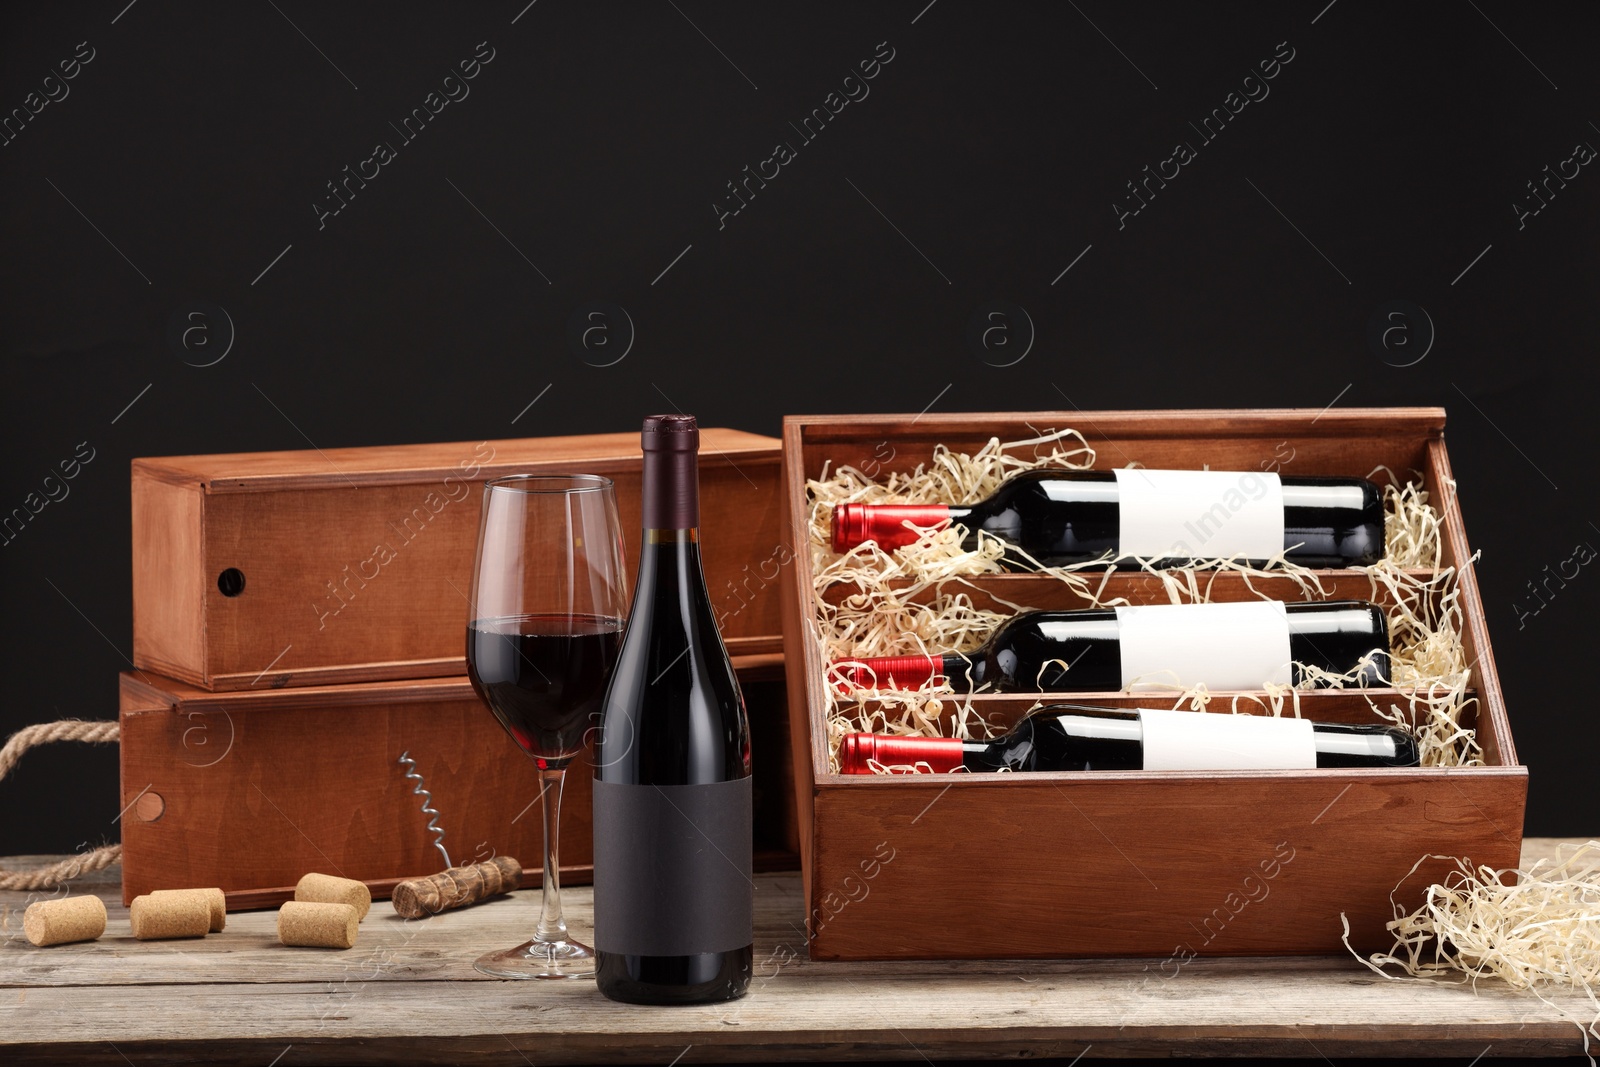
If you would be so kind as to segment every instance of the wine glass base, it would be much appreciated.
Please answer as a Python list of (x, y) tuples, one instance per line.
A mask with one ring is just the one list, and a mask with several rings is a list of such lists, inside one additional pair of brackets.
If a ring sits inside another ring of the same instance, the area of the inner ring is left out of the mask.
[(474, 966), (477, 971), (496, 978), (513, 979), (570, 979), (593, 978), (595, 974), (595, 960), (591, 948), (574, 940), (544, 941), (535, 939), (509, 950), (487, 954), (475, 961)]

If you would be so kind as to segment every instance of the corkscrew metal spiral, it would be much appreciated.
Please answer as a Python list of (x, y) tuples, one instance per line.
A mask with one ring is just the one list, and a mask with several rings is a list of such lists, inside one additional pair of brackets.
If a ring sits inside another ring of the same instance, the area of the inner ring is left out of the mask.
[(446, 869), (452, 867), (450, 856), (443, 843), (445, 832), (438, 824), (440, 814), (433, 805), (431, 792), (425, 788), (423, 776), (416, 771), (416, 760), (409, 758), (409, 749), (400, 754), (398, 762), (407, 768), (404, 777), (416, 781), (412, 791), (414, 795), (422, 796), (423, 800), (420, 810), (431, 817), (426, 827), (434, 836), (434, 846), (443, 857)]

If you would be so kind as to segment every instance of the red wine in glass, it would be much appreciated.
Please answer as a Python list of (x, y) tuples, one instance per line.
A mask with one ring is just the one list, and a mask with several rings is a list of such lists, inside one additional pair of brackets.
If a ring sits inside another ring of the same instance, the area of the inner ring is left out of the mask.
[(541, 770), (567, 766), (583, 749), (585, 733), (594, 721), (616, 658), (624, 623), (622, 618), (594, 615), (533, 614), (474, 620), (468, 627), (468, 670), (473, 686), (507, 732), (535, 759)]
[(559, 822), (561, 791), (567, 768), (583, 751), (617, 659), (629, 599), (613, 483), (609, 479), (586, 475), (520, 475), (486, 481), (466, 633), (466, 660), (473, 687), (497, 720), (536, 765), (544, 830), (542, 908), (533, 939), (512, 949), (484, 955), (474, 963), (479, 971), (500, 978), (586, 978), (595, 975), (593, 950), (570, 936), (562, 912), (559, 881)]

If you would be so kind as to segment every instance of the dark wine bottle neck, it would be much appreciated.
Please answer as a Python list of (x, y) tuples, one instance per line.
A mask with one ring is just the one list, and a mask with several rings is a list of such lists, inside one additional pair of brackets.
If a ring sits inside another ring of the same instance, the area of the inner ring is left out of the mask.
[(986, 670), (987, 662), (985, 654), (992, 643), (992, 638), (984, 646), (965, 656), (958, 653), (946, 653), (939, 657), (941, 673), (958, 692), (978, 688), (986, 679)]
[(642, 523), (646, 532), (693, 531), (699, 527), (699, 507), (697, 453), (689, 450), (675, 451), (646, 451), (643, 455), (642, 484)]
[(671, 605), (694, 601), (705, 587), (697, 531), (693, 529), (645, 529), (634, 595), (634, 614), (655, 609), (649, 606), (663, 603)]

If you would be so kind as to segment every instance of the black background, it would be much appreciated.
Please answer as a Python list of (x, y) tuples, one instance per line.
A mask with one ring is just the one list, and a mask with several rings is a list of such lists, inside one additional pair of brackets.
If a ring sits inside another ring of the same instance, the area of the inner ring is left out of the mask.
[[(114, 718), (115, 676), (131, 646), (128, 462), (133, 456), (629, 430), (647, 413), (681, 407), (711, 424), (776, 434), (784, 412), (1442, 404), (1521, 759), (1532, 768), (1528, 832), (1576, 837), (1597, 831), (1591, 778), (1600, 722), (1586, 690), (1600, 579), (1584, 569), (1539, 610), (1525, 585), (1600, 536), (1592, 504), (1599, 175), (1588, 165), (1520, 228), (1513, 204), (1582, 142), (1599, 145), (1594, 8), (1333, 3), (1190, 5), (895, 3), (833, 5), (621, 4), (218, 4), (118, 1), (7, 9), (0, 30), (0, 107), (9, 113), (85, 40), (95, 57), (0, 153), (0, 333), (5, 367), (0, 513), (19, 505), (83, 441), (96, 458), (0, 552), (6, 686), (0, 728), (63, 717)], [(1, 788), (0, 853), (70, 851), (118, 832), (115, 749), (60, 745), (33, 753)], [(566, 341), (570, 315), (591, 300), (625, 307), (637, 331), (631, 352), (613, 367), (588, 366)], [(1018, 364), (989, 366), (966, 343), (968, 319), (991, 300), (1025, 307), (1038, 339)], [(485, 40), (495, 57), (411, 144), (391, 129)], [(894, 58), (810, 144), (791, 130), (883, 42)], [(1190, 130), (1281, 46), (1295, 56), (1211, 144)], [(741, 213), (717, 223), (726, 184), (783, 140), (799, 153)], [(1181, 139), (1199, 156), (1120, 229), (1113, 204)], [(382, 139), (397, 157), (320, 228), (314, 204)], [(214, 366), (226, 332), (212, 312), (208, 348), (172, 344), (168, 324), (198, 302), (225, 309), (237, 336)], [(1415, 314), (1388, 349), (1368, 343), (1368, 320), (1399, 299), (1425, 308), (1435, 340)]]

